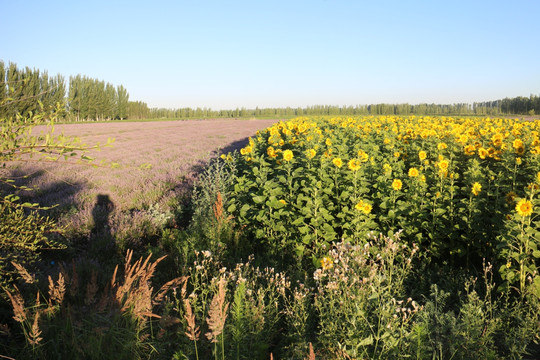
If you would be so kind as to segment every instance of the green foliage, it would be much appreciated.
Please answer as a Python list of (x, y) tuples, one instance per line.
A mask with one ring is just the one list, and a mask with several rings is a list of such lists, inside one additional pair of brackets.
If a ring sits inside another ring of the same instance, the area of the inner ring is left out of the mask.
[(25, 266), (32, 266), (39, 258), (40, 251), (44, 249), (58, 249), (65, 248), (65, 245), (56, 242), (50, 234), (61, 231), (51, 219), (42, 216), (35, 210), (25, 211), (25, 204), (20, 204), (16, 202), (16, 197), (12, 196), (6, 196), (0, 204), (0, 286), (7, 286), (12, 283), (15, 277), (16, 273), (12, 268), (11, 262), (15, 262)]
[(449, 300), (450, 294), (442, 290), (436, 284), (432, 285), (429, 299), (425, 304), (423, 310), (419, 312), (412, 332), (411, 355), (419, 359), (429, 358), (434, 359), (521, 359), (527, 352), (527, 347), (535, 341), (535, 335), (540, 330), (538, 308), (539, 303), (536, 299), (529, 303), (512, 300), (508, 293), (495, 297), (492, 266), (488, 264), (484, 267), (483, 282), (482, 286), (477, 285), (475, 279), (468, 280), (464, 285), (464, 297), (460, 299), (459, 306), (452, 306)]
[[(5, 285), (12, 280), (7, 264), (14, 260), (24, 265), (28, 265), (38, 259), (42, 249), (58, 249), (63, 247), (50, 237), (50, 233), (56, 233), (60, 231), (53, 221), (40, 215), (37, 210), (47, 210), (38, 204), (22, 203), (18, 202), (20, 193), (30, 189), (19, 185), (10, 177), (9, 172), (14, 164), (21, 162), (47, 162), (60, 161), (78, 163), (93, 164), (93, 159), (85, 155), (85, 151), (99, 146), (89, 147), (83, 144), (76, 138), (68, 138), (62, 135), (54, 135), (54, 121), (61, 111), (60, 105), (47, 109), (42, 103), (38, 101), (39, 110), (36, 114), (29, 110), (25, 111), (27, 117), (16, 113), (1, 120), (2, 124), (0, 131), (0, 167), (2, 171), (0, 175), (0, 217), (2, 221), (0, 231), (0, 269), (1, 283)], [(4, 103), (0, 103), (0, 109), (10, 107), (10, 99), (4, 99)], [(29, 96), (29, 98), (20, 97), (20, 101), (30, 101), (31, 95), (24, 92), (22, 96)], [(36, 129), (37, 125), (44, 125), (45, 129), (38, 133)], [(109, 140), (106, 145), (110, 145), (113, 140)], [(16, 73), (16, 68), (11, 70)], [(35, 104), (35, 99), (31, 99)], [(11, 109), (8, 113), (15, 110)]]
[(412, 260), (418, 248), (410, 249), (400, 241), (398, 234), (393, 237), (369, 238), (367, 243), (357, 242), (353, 244), (341, 242), (336, 244), (329, 254), (329, 261), (313, 274), (319, 290), (316, 294), (314, 303), (319, 320), (319, 329), (318, 338), (319, 346), (329, 352), (333, 358), (339, 358), (346, 355), (355, 358), (396, 358), (406, 352), (415, 315), (421, 309), (417, 302), (406, 296), (404, 283), (412, 268)]

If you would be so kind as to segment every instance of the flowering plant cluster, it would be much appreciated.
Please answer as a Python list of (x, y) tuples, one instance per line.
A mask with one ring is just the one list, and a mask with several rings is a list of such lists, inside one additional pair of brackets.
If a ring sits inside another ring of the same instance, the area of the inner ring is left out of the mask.
[[(539, 208), (538, 189), (540, 182), (540, 127), (537, 122), (525, 122), (514, 119), (482, 119), (476, 118), (371, 116), (352, 118), (300, 118), (278, 123), (256, 135), (235, 159), (238, 170), (229, 211), (271, 251), (284, 257), (298, 261), (311, 258), (319, 265), (326, 248), (336, 241), (360, 237), (371, 231), (386, 233), (404, 230), (403, 238), (410, 244), (417, 243), (426, 256), (462, 264), (481, 263), (482, 259), (497, 257), (505, 267), (500, 269), (510, 285), (521, 280), (520, 290), (524, 290), (524, 278), (537, 276), (534, 271), (540, 257), (537, 214)], [(540, 292), (540, 280), (536, 280), (536, 293)]]

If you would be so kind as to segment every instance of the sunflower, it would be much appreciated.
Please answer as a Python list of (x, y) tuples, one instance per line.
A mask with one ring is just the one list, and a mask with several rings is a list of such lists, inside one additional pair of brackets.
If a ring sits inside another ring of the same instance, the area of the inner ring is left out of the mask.
[(507, 203), (510, 205), (512, 205), (515, 201), (515, 197), (516, 199), (517, 195), (514, 191), (510, 191), (510, 192), (506, 194), (505, 198)]
[(482, 188), (481, 184), (477, 182), (475, 182), (472, 187), (472, 189), (471, 191), (473, 195), (477, 196), (480, 192)]
[(529, 216), (532, 214), (533, 210), (533, 206), (531, 202), (525, 199), (521, 199), (517, 204), (515, 208), (516, 212), (521, 216), (526, 217), (524, 216)]
[(469, 156), (474, 154), (475, 150), (475, 146), (473, 145), (468, 145), (464, 147), (464, 153)]
[(481, 147), (478, 150), (478, 154), (481, 159), (484, 159), (489, 156), (489, 153), (485, 148)]
[(356, 209), (365, 213), (365, 214), (369, 214), (372, 210), (372, 205), (363, 201), (364, 200), (360, 200), (355, 206), (355, 210)]
[(361, 162), (367, 162), (369, 159), (369, 155), (362, 150), (359, 150), (357, 155)]
[(418, 154), (420, 160), (422, 161), (426, 159), (427, 155), (427, 153), (426, 152), (422, 150), (422, 152), (421, 150)]
[(410, 168), (408, 172), (408, 176), (411, 177), (416, 177), (420, 174), (419, 173), (418, 169), (417, 169), (413, 167), (414, 168)]
[(503, 142), (503, 134), (499, 133), (497, 133), (492, 136), (491, 140), (494, 146), (499, 147), (501, 147)]
[(245, 147), (240, 150), (241, 155), (246, 155), (252, 152), (252, 147), (253, 146), (249, 145)]
[(267, 148), (267, 155), (272, 158), (278, 157), (277, 156), (277, 154), (275, 150), (272, 146), (271, 146)]
[(341, 168), (343, 164), (343, 162), (341, 158), (337, 157), (332, 160), (332, 162), (336, 167)]
[(307, 154), (308, 159), (312, 159), (314, 158), (316, 154), (316, 150), (312, 149), (306, 150)]
[(287, 150), (283, 151), (283, 159), (288, 162), (292, 160), (294, 156), (292, 151), (290, 150)]
[(360, 161), (357, 159), (352, 159), (348, 162), (348, 166), (350, 170), (355, 171), (359, 170), (361, 165)]
[(441, 172), (446, 172), (448, 170), (449, 164), (448, 160), (444, 159), (443, 159), (439, 161), (438, 166)]
[(398, 191), (402, 189), (402, 181), (399, 179), (394, 179), (392, 183), (392, 188), (396, 191)]

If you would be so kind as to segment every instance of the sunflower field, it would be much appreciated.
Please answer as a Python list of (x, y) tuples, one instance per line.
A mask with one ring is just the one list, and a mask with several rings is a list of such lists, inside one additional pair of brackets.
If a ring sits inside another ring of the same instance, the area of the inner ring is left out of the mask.
[(362, 238), (371, 232), (391, 234), (401, 230), (403, 239), (419, 247), (422, 260), (428, 262), (443, 262), (460, 267), (481, 266), (483, 259), (494, 261), (504, 285), (524, 292), (526, 287), (540, 297), (540, 278), (537, 271), (540, 257), (539, 187), (540, 183), (540, 123), (509, 119), (399, 116), (349, 118), (299, 118), (279, 123), (258, 133), (237, 156), (222, 156), (226, 162), (235, 164), (236, 176), (228, 210), (269, 253), (292, 264), (312, 264), (320, 268), (321, 261), (335, 242)]

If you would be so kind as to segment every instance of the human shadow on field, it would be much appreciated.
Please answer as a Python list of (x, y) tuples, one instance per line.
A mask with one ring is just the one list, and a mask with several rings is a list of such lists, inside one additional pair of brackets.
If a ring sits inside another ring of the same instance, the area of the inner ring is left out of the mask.
[(112, 235), (109, 217), (115, 207), (113, 202), (110, 200), (109, 195), (102, 194), (98, 194), (96, 198), (96, 202), (92, 210), (93, 224), (90, 236), (90, 251), (97, 254), (104, 252), (107, 253), (111, 253), (110, 251), (114, 250), (115, 242)]

